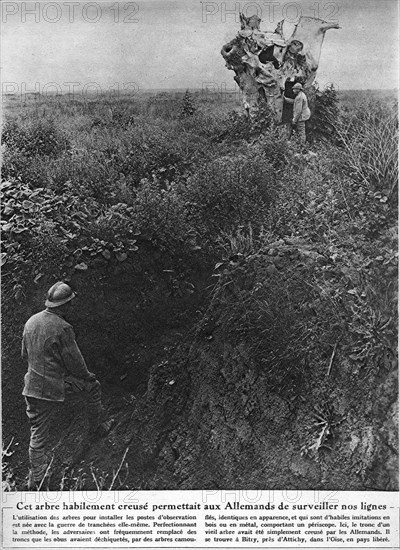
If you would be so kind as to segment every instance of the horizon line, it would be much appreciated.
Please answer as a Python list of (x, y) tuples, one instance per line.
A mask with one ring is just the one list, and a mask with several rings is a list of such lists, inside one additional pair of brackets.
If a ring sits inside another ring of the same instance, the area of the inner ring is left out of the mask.
[[(147, 88), (139, 89), (136, 91), (129, 90), (123, 91), (119, 91), (116, 95), (128, 95), (132, 94), (137, 95), (144, 92), (155, 91), (167, 92), (190, 91), (203, 91), (209, 93), (213, 90), (203, 88), (195, 87), (160, 88), (152, 88)], [(64, 92), (53, 92), (49, 91), (45, 93), (32, 91), (28, 92), (10, 92), (0, 94), (3, 96), (42, 96), (46, 97), (51, 95), (53, 96), (79, 95), (79, 92), (75, 93), (66, 91)], [(399, 87), (387, 88), (361, 88), (337, 88), (337, 92), (354, 91), (395, 91), (399, 92)], [(106, 90), (98, 92), (87, 90), (84, 95), (107, 95), (105, 94), (113, 95), (113, 90)], [(238, 87), (237, 90), (226, 90), (223, 94), (233, 94), (242, 93)]]

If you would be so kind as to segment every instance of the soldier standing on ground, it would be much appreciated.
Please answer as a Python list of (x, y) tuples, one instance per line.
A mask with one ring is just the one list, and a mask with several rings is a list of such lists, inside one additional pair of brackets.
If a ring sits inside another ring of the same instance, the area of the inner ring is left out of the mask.
[(306, 132), (305, 127), (306, 121), (310, 119), (311, 115), (311, 112), (308, 105), (308, 101), (304, 91), (301, 83), (296, 83), (293, 87), (293, 93), (295, 96), (294, 100), (284, 96), (285, 101), (288, 103), (293, 104), (293, 118), (291, 123), (291, 127), (290, 132), (288, 137), (290, 138), (292, 132), (291, 130), (294, 129), (298, 135), (301, 143), (306, 143)]
[(49, 441), (50, 425), (55, 414), (69, 394), (79, 394), (87, 403), (87, 412), (89, 424), (89, 433), (91, 437), (105, 437), (111, 426), (111, 422), (102, 422), (103, 410), (101, 399), (101, 386), (95, 375), (88, 370), (84, 359), (77, 345), (72, 327), (64, 318), (71, 307), (71, 301), (77, 296), (66, 283), (57, 282), (47, 292), (46, 309), (32, 316), (25, 324), (22, 345), (22, 357), (28, 361), (28, 371), (25, 376), (23, 393), (25, 397), (31, 432), (29, 450), (30, 469), (28, 485), (28, 490), (37, 489), (42, 485), (50, 464)]

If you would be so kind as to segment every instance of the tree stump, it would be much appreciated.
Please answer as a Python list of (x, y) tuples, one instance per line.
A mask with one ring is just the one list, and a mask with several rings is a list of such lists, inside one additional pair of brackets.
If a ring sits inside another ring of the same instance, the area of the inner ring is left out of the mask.
[[(323, 42), (326, 31), (331, 28), (339, 28), (338, 23), (329, 23), (322, 20), (310, 17), (301, 17), (290, 38), (286, 39), (283, 33), (283, 21), (280, 22), (274, 32), (260, 30), (261, 18), (254, 16), (247, 18), (241, 14), (241, 29), (233, 40), (223, 46), (221, 53), (225, 60), (227, 68), (235, 72), (234, 79), (243, 93), (243, 105), (251, 119), (255, 117), (261, 103), (267, 103), (274, 114), (275, 122), (280, 123), (287, 121), (292, 106), (284, 106), (284, 96), (291, 98), (293, 85), (298, 82), (302, 84), (305, 92), (311, 99), (316, 95), (313, 85), (318, 67)], [(313, 101), (311, 101), (311, 110), (313, 110)]]

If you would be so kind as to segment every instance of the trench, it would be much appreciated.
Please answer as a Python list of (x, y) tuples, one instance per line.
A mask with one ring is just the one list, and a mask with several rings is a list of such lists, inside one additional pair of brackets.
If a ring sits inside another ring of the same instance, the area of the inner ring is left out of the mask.
[[(203, 317), (208, 303), (209, 273), (193, 270), (184, 277), (196, 288), (194, 292), (185, 292), (183, 281), (180, 290), (166, 263), (165, 271), (143, 261), (142, 266), (127, 263), (118, 273), (99, 270), (77, 275), (74, 282), (79, 288), (79, 304), (71, 319), (81, 349), (90, 369), (96, 372), (102, 384), (104, 405), (116, 424), (109, 436), (88, 447), (85, 441), (85, 414), (73, 403), (64, 408), (56, 423), (53, 435), (55, 454), (51, 489), (59, 490), (62, 481), (64, 489), (95, 488), (92, 472), (107, 490), (113, 473), (126, 453), (126, 462), (114, 488), (150, 490), (243, 488), (248, 489), (313, 489), (390, 490), (397, 486), (390, 469), (397, 461), (395, 449), (389, 446), (396, 425), (397, 373), (384, 374), (380, 380), (354, 379), (345, 364), (335, 366), (330, 376), (312, 371), (305, 377), (281, 382), (296, 389), (293, 393), (275, 387), (256, 364), (245, 339), (230, 339), (217, 318), (206, 322)], [(13, 436), (18, 445), (10, 459), (18, 488), (23, 490), (28, 469), (27, 452), (29, 433), (21, 391), (25, 366), (19, 356), (19, 336), (25, 319), (40, 308), (48, 281), (44, 281), (18, 313), (19, 330), (6, 339), (3, 373), (3, 437), (7, 443)], [(326, 419), (330, 411), (323, 407), (327, 399), (335, 412), (333, 418), (334, 436), (314, 455), (303, 451), (312, 447), (316, 405)]]
[[(154, 258), (151, 250), (139, 261), (117, 266), (117, 272), (109, 269), (95, 269), (90, 273), (76, 274), (72, 283), (79, 291), (79, 296), (68, 320), (73, 326), (77, 341), (89, 369), (96, 374), (102, 385), (103, 403), (109, 417), (127, 434), (138, 402), (144, 399), (148, 386), (151, 369), (166, 363), (179, 347), (200, 315), (210, 280), (206, 272), (195, 270), (186, 272), (184, 277), (179, 277), (166, 258)], [(29, 427), (25, 413), (24, 399), (21, 394), (26, 367), (19, 354), (23, 325), (29, 316), (42, 309), (46, 290), (53, 282), (44, 280), (39, 287), (8, 315), (10, 322), (3, 331), (3, 411), (8, 411), (3, 416), (3, 436), (5, 444), (13, 440), (13, 453), (9, 460), (18, 489), (24, 490), (29, 467), (28, 460)], [(53, 469), (53, 489), (58, 490), (62, 472), (68, 464), (76, 467), (87, 462), (84, 438), (87, 423), (81, 407), (75, 399), (71, 399), (58, 411), (52, 430), (52, 447), (56, 447)], [(113, 469), (110, 463), (102, 465), (104, 471)], [(99, 449), (96, 445), (93, 450), (95, 462)], [(167, 269), (160, 271), (157, 260)], [(143, 465), (146, 471), (150, 465)]]

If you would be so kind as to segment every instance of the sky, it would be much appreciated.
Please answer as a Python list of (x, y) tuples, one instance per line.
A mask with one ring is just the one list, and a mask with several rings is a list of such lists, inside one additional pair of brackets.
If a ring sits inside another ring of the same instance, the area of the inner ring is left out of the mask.
[(398, 29), (399, 0), (347, 0), (331, 1), (299, 0), (295, 2), (266, 1), (254, 2), (179, 0), (149, 0), (133, 2), (77, 2), (67, 1), (19, 2), (2, 0), (2, 37), (1, 77), (3, 92), (45, 91), (56, 90), (64, 92), (77, 90), (138, 89), (212, 88), (234, 90), (233, 71), (228, 70), (220, 53), (221, 47), (234, 38), (240, 28), (239, 12), (243, 11), (249, 16), (257, 12), (262, 19), (261, 30), (273, 31), (280, 20), (285, 19), (284, 34), (289, 37), (299, 16), (316, 16), (329, 21), (338, 21), (341, 28), (328, 30), (325, 36), (317, 77), (320, 88), (333, 82), (338, 89), (398, 89), (399, 42)]

